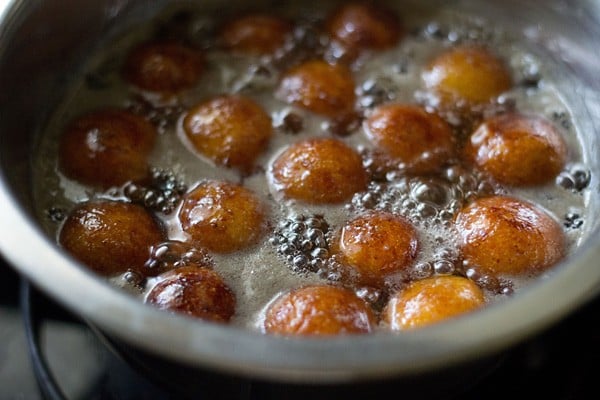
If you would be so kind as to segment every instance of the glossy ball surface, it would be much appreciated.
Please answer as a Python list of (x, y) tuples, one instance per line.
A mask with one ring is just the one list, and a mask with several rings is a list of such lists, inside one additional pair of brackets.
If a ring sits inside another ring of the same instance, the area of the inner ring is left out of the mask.
[(493, 196), (479, 199), (465, 207), (456, 217), (456, 227), (463, 259), (467, 265), (481, 273), (496, 276), (534, 276), (556, 264), (565, 256), (566, 250), (565, 234), (560, 224), (543, 210), (531, 203), (511, 197), (501, 196)]
[(559, 174), (566, 164), (567, 156), (567, 147), (565, 141), (554, 126), (545, 118), (537, 116), (529, 116), (511, 113), (493, 117), (483, 122), (470, 137), (465, 149), (465, 155), (468, 160), (482, 170), (488, 173), (497, 181), (503, 184), (517, 186), (539, 185), (550, 182)]
[(192, 87), (197, 84), (205, 69), (205, 62), (203, 54), (196, 50), (176, 42), (166, 41), (144, 42), (133, 48), (126, 58), (123, 71), (123, 75), (128, 82), (143, 90), (160, 93), (175, 93)]
[(416, 258), (419, 247), (418, 233), (411, 223), (404, 218), (387, 212), (370, 212), (347, 222), (343, 227), (339, 236), (339, 240), (335, 247), (337, 252), (342, 256), (343, 263), (351, 268), (360, 283), (375, 284), (381, 283), (385, 277), (410, 267)]
[(382, 313), (382, 320), (388, 328), (395, 331), (418, 328), (438, 323), (472, 312), (485, 306), (486, 301), (483, 291), (471, 280), (457, 276), (438, 276), (413, 282), (408, 287), (395, 293), (389, 300)]
[(236, 301), (234, 293), (218, 273), (211, 269), (203, 267), (192, 267), (188, 266), (172, 270), (160, 276), (158, 282), (151, 290), (146, 297), (146, 302), (160, 309), (218, 323), (228, 323), (235, 313)]
[(102, 109), (87, 113), (73, 120), (66, 128), (59, 142), (59, 156), (58, 160), (59, 170), (66, 176), (80, 183), (104, 189), (114, 186), (120, 186), (128, 182), (135, 182), (143, 180), (149, 177), (148, 158), (154, 147), (157, 133), (154, 127), (142, 117), (124, 110), (116, 109)]
[(72, 210), (64, 222), (59, 233), (59, 244), (72, 256), (97, 273), (104, 276), (111, 276), (131, 270), (145, 275), (146, 271), (144, 265), (150, 256), (151, 247), (163, 241), (164, 237), (162, 228), (156, 220), (143, 207), (129, 203), (113, 201), (94, 201), (80, 204)]
[(361, 334), (371, 332), (376, 322), (375, 316), (369, 306), (351, 291), (342, 287), (324, 286), (309, 286), (293, 290), (277, 298), (269, 307), (266, 313), (264, 323), (264, 329), (266, 333), (284, 335), (322, 336), (346, 334)]
[(354, 51), (367, 50), (383, 50), (392, 47), (397, 44), (404, 32), (402, 25), (395, 11), (384, 6), (359, 2), (348, 2), (336, 8), (328, 17), (326, 23), (326, 30), (330, 37), (339, 42), (347, 48)]
[(366, 135), (375, 146), (393, 159), (401, 163), (406, 170), (415, 173), (427, 173), (434, 172), (450, 161), (455, 155), (455, 144), (451, 128), (444, 120), (435, 114), (429, 113), (419, 106), (400, 104), (388, 104), (376, 107), (364, 123)]
[(287, 198), (315, 204), (333, 204), (342, 202), (349, 199), (353, 194), (366, 188), (368, 179), (367, 174), (363, 167), (360, 155), (353, 149), (340, 140), (319, 138), (300, 141), (290, 146), (278, 156), (271, 166), (271, 176), (273, 185), (276, 191), (281, 193)]
[(286, 102), (303, 108), (312, 112), (326, 117), (342, 119), (353, 112), (356, 100), (354, 79), (349, 69), (342, 65), (332, 65), (320, 60), (313, 60), (300, 64), (286, 71), (280, 81), (276, 94), (278, 98)]
[(284, 18), (268, 14), (253, 13), (234, 18), (226, 22), (221, 28), (219, 34), (220, 41), (226, 49), (245, 54), (260, 55), (271, 55), (284, 46), (293, 29), (293, 24)]
[(423, 79), (427, 88), (439, 95), (443, 104), (447, 106), (457, 102), (467, 105), (474, 105), (490, 101), (512, 87), (512, 80), (510, 72), (504, 62), (487, 48), (479, 46), (469, 46), (465, 45), (448, 49), (433, 59), (426, 68), (423, 74)]
[(266, 220), (263, 205), (259, 198), (250, 190), (239, 185), (223, 181), (207, 181), (198, 185), (184, 196), (183, 201), (179, 214), (179, 220), (183, 231), (189, 236), (189, 241), (216, 253), (229, 253), (247, 248), (257, 243), (265, 231)]
[(207, 100), (192, 107), (187, 113), (183, 121), (183, 128), (185, 136), (194, 149), (199, 153), (216, 163), (227, 167), (236, 168), (243, 172), (250, 172), (256, 160), (267, 148), (273, 133), (271, 118), (259, 104), (246, 97), (230, 95), (224, 95)]

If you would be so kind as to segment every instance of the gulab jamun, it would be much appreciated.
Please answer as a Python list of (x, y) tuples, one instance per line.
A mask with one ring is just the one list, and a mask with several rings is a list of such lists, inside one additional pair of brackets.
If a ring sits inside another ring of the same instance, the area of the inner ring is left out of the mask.
[(130, 51), (125, 61), (123, 75), (128, 82), (139, 88), (150, 92), (172, 94), (192, 87), (197, 84), (205, 68), (205, 62), (203, 54), (197, 50), (175, 41), (151, 41), (139, 44)]
[(397, 44), (404, 32), (402, 25), (395, 11), (381, 4), (353, 1), (339, 6), (329, 15), (325, 24), (327, 32), (331, 38), (350, 50), (356, 53), (362, 50), (383, 50), (392, 47)]
[(465, 155), (468, 160), (482, 170), (488, 173), (497, 181), (503, 184), (517, 186), (537, 185), (550, 182), (558, 175), (566, 164), (567, 154), (567, 146), (563, 138), (551, 122), (541, 116), (510, 113), (493, 117), (485, 121), (474, 131), (466, 145)]
[(255, 193), (243, 186), (224, 181), (210, 180), (198, 185), (184, 196), (181, 208), (179, 212), (179, 219), (183, 230), (189, 237), (189, 241), (216, 253), (229, 253), (244, 249), (257, 243), (265, 231), (266, 223), (265, 211), (262, 203)]
[(266, 149), (273, 133), (271, 118), (260, 105), (253, 100), (242, 96), (228, 95), (222, 95), (197, 104), (188, 111), (183, 121), (183, 130), (187, 139), (196, 151), (220, 165), (237, 169), (245, 173), (250, 173), (257, 157)]
[(331, 204), (343, 202), (351, 197), (354, 193), (363, 190), (367, 187), (368, 177), (359, 154), (352, 148), (339, 139), (327, 138), (314, 138), (292, 144), (279, 155), (272, 164), (270, 170), (273, 186), (276, 191), (281, 193), (287, 198), (315, 204)]
[(269, 55), (274, 53), (283, 47), (292, 33), (293, 25), (290, 21), (282, 17), (269, 14), (253, 13), (234, 18), (226, 22), (221, 28), (219, 34), (220, 41), (226, 49), (246, 54), (259, 55)]
[(67, 126), (59, 142), (58, 166), (60, 171), (67, 177), (80, 183), (104, 189), (114, 186), (120, 186), (128, 182), (136, 182), (146, 180), (150, 175), (148, 159), (154, 147), (157, 134), (154, 126), (139, 115), (123, 110), (108, 108), (89, 112), (78, 117)]
[(339, 254), (344, 265), (350, 267), (358, 282), (369, 284), (381, 284), (387, 276), (410, 267), (416, 258), (419, 247), (418, 233), (414, 226), (404, 217), (387, 212), (379, 211), (372, 211), (348, 221), (342, 228), (336, 243), (333, 247), (335, 252)]
[(333, 65), (321, 60), (312, 60), (293, 67), (286, 71), (280, 81), (276, 94), (279, 99), (323, 116), (334, 119), (347, 119), (349, 115), (353, 114), (356, 100), (354, 79), (350, 70), (342, 64)]
[(264, 329), (266, 333), (282, 335), (321, 336), (347, 334), (361, 334), (371, 332), (377, 322), (371, 307), (349, 289), (333, 286), (317, 285), (315, 286), (308, 286), (292, 290), (278, 297), (267, 309), (264, 321)]
[(172, 270), (161, 275), (158, 282), (146, 296), (146, 302), (162, 310), (178, 313), (209, 321), (220, 323), (228, 323), (235, 313), (236, 301), (234, 293), (217, 272), (205, 267), (188, 266)]
[(151, 247), (163, 241), (165, 237), (162, 227), (157, 220), (142, 206), (124, 202), (103, 200), (83, 203), (72, 210), (64, 222), (59, 233), (58, 242), (71, 255), (95, 272), (104, 276), (113, 276), (131, 270), (146, 275), (145, 263), (150, 256)]
[(440, 101), (445, 105), (452, 105), (456, 103), (468, 106), (476, 105), (489, 102), (512, 87), (512, 78), (509, 69), (499, 57), (486, 47), (471, 45), (463, 45), (448, 49), (433, 59), (426, 68), (423, 74), (423, 79), (426, 87), (440, 97)]
[(480, 273), (495, 276), (521, 276), (536, 275), (559, 262), (565, 255), (566, 245), (565, 234), (560, 224), (550, 215), (534, 204), (521, 199), (505, 196), (493, 196), (478, 199), (466, 206), (456, 217), (456, 226), (460, 248), (465, 265)]
[(365, 132), (370, 141), (392, 159), (399, 161), (404, 169), (413, 173), (431, 173), (436, 171), (455, 157), (455, 144), (452, 130), (448, 124), (440, 117), (435, 114), (428, 112), (420, 106), (401, 104), (385, 104), (374, 109), (364, 123)]
[(403, 289), (392, 295), (382, 313), (382, 321), (390, 329), (395, 331), (418, 328), (434, 324), (472, 312), (485, 306), (486, 302), (482, 289), (473, 281), (464, 277), (447, 275), (428, 278), (413, 282)]

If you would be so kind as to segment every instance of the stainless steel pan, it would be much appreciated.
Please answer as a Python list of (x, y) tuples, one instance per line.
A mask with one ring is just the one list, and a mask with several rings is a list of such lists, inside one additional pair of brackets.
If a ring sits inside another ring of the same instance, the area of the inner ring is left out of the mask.
[[(120, 292), (79, 266), (62, 252), (42, 231), (34, 219), (31, 189), (31, 151), (36, 135), (59, 98), (70, 73), (105, 34), (144, 18), (160, 8), (167, 1), (119, 0), (80, 0), (75, 2), (28, 0), (0, 0), (0, 250), (9, 262), (36, 286), (110, 336), (161, 358), (181, 365), (285, 382), (345, 382), (375, 378), (410, 376), (493, 355), (555, 324), (600, 293), (600, 159), (599, 155), (600, 115), (600, 2), (592, 0), (576, 1), (453, 1), (455, 8), (479, 13), (523, 36), (541, 50), (550, 54), (564, 69), (562, 86), (582, 132), (587, 160), (592, 172), (590, 205), (584, 244), (546, 279), (541, 280), (512, 298), (481, 312), (431, 328), (399, 335), (376, 335), (325, 339), (285, 339), (266, 336), (257, 333), (195, 321), (158, 311)], [(201, 4), (214, 8), (244, 3), (203, 0)]]

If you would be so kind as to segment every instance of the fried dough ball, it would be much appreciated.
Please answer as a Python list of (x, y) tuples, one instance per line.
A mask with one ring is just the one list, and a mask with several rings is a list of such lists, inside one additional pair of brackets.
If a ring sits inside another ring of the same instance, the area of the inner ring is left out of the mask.
[(245, 173), (250, 173), (256, 159), (266, 148), (273, 133), (272, 121), (270, 117), (259, 104), (246, 97), (230, 95), (222, 95), (197, 104), (189, 110), (183, 121), (184, 134), (196, 151), (209, 158), (218, 164), (237, 169)]
[(561, 226), (548, 214), (534, 204), (518, 199), (505, 196), (494, 196), (477, 200), (467, 206), (457, 215), (456, 224), (462, 256), (466, 264), (479, 272), (495, 276), (522, 276), (535, 275), (556, 264), (565, 256), (566, 240)]
[(217, 272), (205, 267), (188, 266), (172, 270), (160, 276), (160, 280), (147, 295), (146, 302), (160, 309), (183, 314), (209, 321), (220, 323), (228, 323), (235, 312), (236, 300), (234, 293)]
[(491, 175), (494, 179), (503, 184), (518, 186), (535, 185), (547, 183), (556, 177), (564, 167), (567, 157), (567, 147), (563, 138), (549, 121), (542, 117), (510, 113), (491, 118), (483, 122), (471, 136), (466, 146), (465, 153), (467, 158), (478, 167)]
[(119, 186), (131, 181), (140, 181), (149, 177), (148, 158), (154, 146), (157, 134), (155, 128), (142, 117), (124, 110), (108, 108), (90, 112), (77, 118), (68, 125), (59, 142), (59, 169), (66, 176), (81, 183), (105, 189), (114, 186)]
[(346, 334), (359, 334), (371, 332), (376, 322), (374, 314), (370, 307), (352, 291), (339, 287), (321, 285), (323, 286), (307, 286), (290, 291), (277, 298), (267, 309), (264, 322), (265, 333), (285, 335), (320, 336)]
[(415, 259), (419, 248), (418, 234), (412, 224), (402, 217), (391, 213), (380, 211), (374, 211), (350, 220), (343, 226), (336, 244), (332, 246), (334, 252), (339, 253), (344, 264), (350, 267), (356, 275), (359, 282), (369, 284), (380, 284), (385, 277), (405, 269), (411, 265)]
[(415, 173), (428, 173), (435, 172), (453, 157), (455, 152), (455, 145), (452, 131), (450, 127), (442, 118), (426, 111), (421, 106), (398, 104), (388, 104), (377, 107), (365, 122), (365, 133), (372, 143), (392, 158), (401, 162), (408, 171)]
[(285, 102), (296, 105), (317, 114), (336, 119), (343, 119), (353, 113), (356, 98), (354, 79), (349, 69), (342, 65), (332, 65), (320, 60), (312, 60), (293, 67), (285, 72), (279, 84), (276, 95)]
[(141, 206), (129, 203), (105, 200), (83, 203), (75, 208), (68, 216), (64, 222), (59, 233), (59, 244), (75, 258), (97, 273), (106, 276), (111, 276), (131, 270), (145, 275), (146, 271), (144, 265), (150, 255), (151, 247), (163, 241), (164, 235), (161, 225)]
[(182, 229), (189, 235), (191, 242), (216, 253), (229, 253), (246, 248), (257, 243), (264, 232), (266, 221), (263, 205), (258, 197), (251, 191), (239, 185), (223, 181), (207, 181), (197, 186), (184, 196), (179, 216)]
[(219, 35), (221, 41), (225, 48), (242, 53), (258, 55), (268, 55), (274, 53), (285, 45), (286, 41), (292, 32), (293, 26), (289, 21), (281, 17), (267, 14), (254, 13), (232, 19), (224, 24), (221, 29)]
[(477, 310), (485, 305), (485, 299), (483, 291), (471, 280), (457, 276), (438, 276), (413, 282), (407, 287), (391, 296), (382, 313), (382, 320), (392, 330), (401, 330), (418, 328), (437, 323)]
[(348, 2), (335, 9), (326, 21), (326, 30), (331, 37), (350, 50), (356, 52), (363, 50), (383, 50), (392, 47), (397, 44), (404, 32), (400, 20), (394, 11), (382, 5), (363, 2)]
[(480, 46), (466, 45), (452, 48), (440, 54), (430, 62), (423, 74), (424, 82), (427, 88), (438, 94), (443, 104), (450, 105), (456, 102), (472, 105), (488, 102), (502, 93), (510, 89), (512, 85), (512, 78), (510, 72), (504, 62), (488, 49)]
[(153, 41), (142, 43), (135, 47), (128, 55), (124, 65), (123, 74), (126, 80), (140, 89), (160, 93), (173, 93), (193, 87), (199, 80), (205, 68), (205, 63), (203, 54), (196, 50), (174, 41)]
[(340, 140), (328, 138), (315, 138), (295, 143), (286, 149), (273, 163), (270, 171), (274, 188), (279, 192), (283, 193), (285, 197), (315, 204), (332, 204), (342, 202), (350, 198), (353, 194), (366, 188), (368, 180), (367, 173), (363, 167), (360, 155), (353, 149)]

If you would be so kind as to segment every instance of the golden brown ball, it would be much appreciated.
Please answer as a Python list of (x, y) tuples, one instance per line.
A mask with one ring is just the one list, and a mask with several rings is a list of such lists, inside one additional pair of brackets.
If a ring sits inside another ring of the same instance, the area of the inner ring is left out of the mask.
[(290, 146), (278, 156), (272, 164), (270, 171), (274, 188), (288, 198), (315, 204), (334, 204), (348, 200), (353, 194), (366, 188), (368, 179), (367, 174), (362, 164), (362, 159), (358, 153), (339, 139), (325, 138), (316, 138), (298, 142)]
[(471, 45), (463, 45), (448, 49), (437, 56), (428, 64), (423, 74), (424, 82), (427, 88), (439, 95), (442, 102), (445, 106), (452, 105), (457, 102), (466, 105), (475, 105), (489, 102), (512, 87), (512, 76), (504, 61), (486, 47)]
[(496, 276), (526, 276), (538, 274), (559, 262), (565, 256), (566, 246), (565, 234), (560, 224), (551, 216), (533, 203), (506, 196), (494, 196), (479, 199), (468, 205), (457, 215), (456, 224), (461, 252), (467, 266), (474, 268), (481, 273)]
[(330, 37), (352, 51), (357, 52), (363, 50), (383, 50), (395, 46), (405, 32), (395, 11), (381, 4), (354, 1), (344, 3), (333, 10), (326, 20), (326, 30)]
[(225, 48), (237, 52), (256, 55), (269, 55), (274, 53), (283, 47), (292, 33), (293, 25), (290, 21), (282, 17), (269, 14), (256, 13), (252, 13), (228, 20), (221, 28), (219, 34), (220, 41)]
[(187, 113), (183, 121), (184, 134), (196, 151), (220, 165), (235, 168), (245, 173), (251, 172), (256, 159), (266, 150), (273, 133), (271, 118), (261, 106), (253, 100), (242, 96), (228, 95), (222, 95), (202, 102), (192, 107)]
[(382, 313), (382, 321), (393, 331), (419, 328), (438, 323), (472, 312), (485, 306), (486, 303), (484, 293), (478, 285), (469, 279), (457, 276), (439, 276), (412, 282), (407, 288), (397, 292), (391, 296)]
[(106, 276), (112, 276), (131, 270), (145, 275), (146, 271), (144, 265), (150, 256), (151, 247), (163, 241), (164, 235), (162, 227), (152, 215), (141, 206), (129, 203), (105, 200), (82, 203), (72, 210), (64, 222), (59, 233), (58, 243), (70, 254), (75, 258), (97, 273)]
[(267, 309), (264, 322), (264, 329), (266, 333), (283, 335), (322, 336), (346, 334), (361, 334), (371, 332), (375, 325), (376, 321), (374, 314), (370, 307), (352, 291), (339, 287), (322, 285), (323, 286), (308, 286), (296, 289), (279, 296)]
[(162, 310), (179, 313), (209, 321), (220, 323), (228, 323), (235, 313), (236, 301), (235, 295), (219, 274), (212, 269), (201, 267), (188, 266), (172, 270), (161, 275), (158, 282), (147, 295), (146, 302)]
[(381, 284), (385, 277), (410, 267), (416, 258), (419, 248), (418, 232), (412, 224), (403, 217), (388, 212), (378, 211), (373, 211), (350, 220), (342, 227), (339, 238), (334, 246), (334, 252), (340, 253), (343, 264), (351, 268), (358, 282), (368, 284)]
[(286, 71), (281, 79), (276, 93), (277, 97), (288, 103), (296, 105), (317, 114), (334, 119), (344, 119), (354, 112), (355, 100), (356, 100), (354, 79), (350, 70), (341, 64), (333, 65), (321, 60), (312, 60), (293, 67)]
[(517, 186), (537, 185), (550, 182), (557, 176), (566, 164), (567, 154), (567, 146), (563, 138), (551, 122), (540, 116), (511, 113), (493, 117), (483, 122), (470, 137), (465, 149), (466, 158), (480, 169), (490, 174), (494, 179), (503, 184)]
[(197, 50), (173, 41), (151, 41), (139, 44), (130, 51), (125, 61), (123, 75), (127, 81), (140, 89), (158, 93), (175, 93), (192, 87), (197, 84), (205, 69), (205, 62), (203, 54)]
[(114, 186), (120, 186), (128, 182), (141, 181), (149, 177), (148, 158), (154, 147), (157, 133), (154, 127), (142, 117), (124, 110), (108, 108), (89, 112), (73, 120), (66, 128), (59, 142), (59, 170), (66, 176), (83, 184), (105, 189)]
[(436, 171), (450, 161), (455, 155), (455, 143), (451, 128), (444, 120), (435, 114), (429, 113), (419, 106), (402, 104), (387, 104), (375, 108), (365, 122), (365, 133), (372, 143), (390, 157), (400, 162), (407, 171), (414, 173), (430, 173)]
[(229, 253), (247, 248), (257, 243), (265, 231), (266, 221), (265, 211), (261, 200), (250, 190), (242, 186), (224, 181), (207, 181), (198, 185), (184, 196), (181, 208), (179, 212), (179, 218), (183, 231), (188, 235), (191, 242), (216, 253)]

